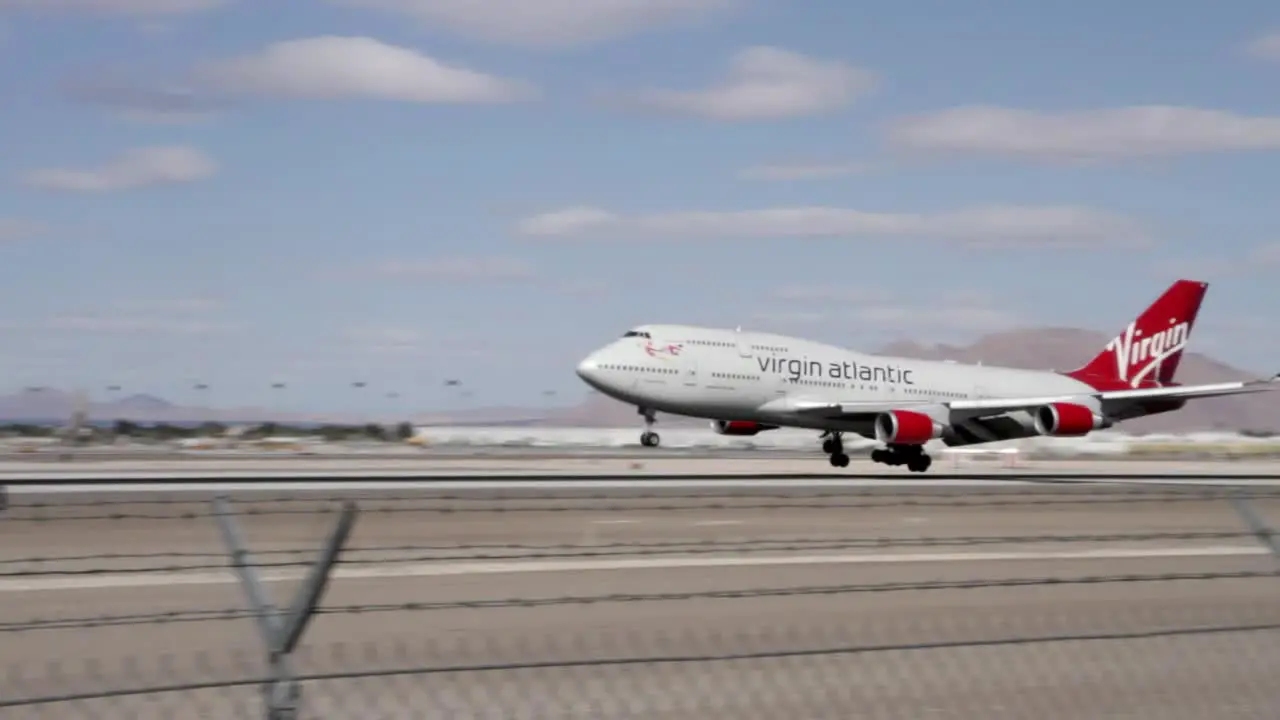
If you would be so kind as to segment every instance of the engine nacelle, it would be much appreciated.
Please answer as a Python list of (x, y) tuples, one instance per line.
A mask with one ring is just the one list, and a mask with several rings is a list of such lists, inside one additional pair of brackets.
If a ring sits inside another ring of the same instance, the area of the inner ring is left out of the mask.
[(1083, 436), (1095, 430), (1110, 426), (1107, 420), (1086, 406), (1069, 403), (1052, 403), (1038, 408), (1034, 413), (1034, 426), (1037, 433), (1048, 436), (1073, 437)]
[(716, 420), (711, 423), (713, 429), (717, 434), (735, 436), (753, 436), (763, 431), (776, 429), (779, 426), (765, 425), (751, 421), (730, 421)]
[(887, 444), (922, 445), (930, 440), (939, 438), (943, 435), (946, 428), (931, 417), (922, 413), (900, 410), (896, 410), (878, 414), (874, 424), (875, 434), (878, 441)]

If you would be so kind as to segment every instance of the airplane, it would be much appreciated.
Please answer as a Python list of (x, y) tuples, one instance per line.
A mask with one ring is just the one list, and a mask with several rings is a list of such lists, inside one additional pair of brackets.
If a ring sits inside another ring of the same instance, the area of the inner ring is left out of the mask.
[(842, 436), (851, 432), (884, 445), (869, 455), (874, 462), (925, 473), (933, 462), (924, 445), (933, 439), (953, 448), (1035, 436), (1080, 437), (1131, 419), (1179, 410), (1190, 400), (1280, 389), (1280, 374), (1265, 379), (1184, 386), (1173, 381), (1209, 283), (1183, 279), (1177, 281), (1085, 365), (1068, 373), (874, 355), (795, 337), (736, 329), (666, 324), (640, 325), (579, 362), (575, 372), (585, 383), (608, 396), (637, 407), (645, 422), (640, 445), (655, 448), (661, 440), (653, 429), (657, 411), (709, 420), (715, 433), (746, 437), (783, 427), (817, 430), (832, 467), (848, 467)]

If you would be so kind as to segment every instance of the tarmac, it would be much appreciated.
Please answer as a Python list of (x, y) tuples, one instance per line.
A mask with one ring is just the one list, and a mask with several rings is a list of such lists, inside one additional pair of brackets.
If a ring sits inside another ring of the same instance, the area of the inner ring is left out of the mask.
[(876, 476), (918, 479), (947, 475), (966, 476), (990, 475), (1013, 476), (1074, 475), (1101, 477), (1129, 474), (1175, 478), (1182, 476), (1216, 474), (1280, 478), (1280, 461), (1255, 460), (1221, 461), (1023, 459), (1010, 456), (958, 456), (936, 460), (930, 472), (918, 474), (901, 467), (888, 467), (858, 456), (847, 468), (832, 468), (820, 452), (807, 456), (760, 454), (754, 457), (685, 457), (680, 455), (547, 457), (533, 454), (423, 456), (409, 459), (372, 457), (357, 459), (292, 457), (266, 458), (193, 458), (178, 460), (93, 460), (0, 462), (0, 484), (23, 479), (67, 480), (71, 479), (100, 480), (212, 478), (247, 478), (251, 479), (313, 477), (332, 480), (347, 478), (423, 478), (497, 476), (577, 477), (620, 476), (654, 478), (673, 476), (742, 477), (785, 475), (838, 478)]
[[(901, 488), (889, 481), (878, 487), (585, 490), (544, 485), (532, 490), (347, 489), (307, 494), (232, 494), (233, 506), (272, 596), (284, 604), (331, 526), (338, 502), (355, 497), (362, 513), (296, 660), (302, 675), (363, 673), (358, 679), (321, 679), (304, 684), (304, 718), (831, 718), (1273, 718), (1280, 701), (1280, 602), (1275, 559), (1258, 543), (1221, 489), (1109, 485)], [(0, 713), (6, 718), (263, 717), (258, 686), (182, 690), (5, 708), (17, 698), (254, 679), (264, 673), (264, 649), (228, 561), (207, 497), (192, 494), (125, 494), (104, 486), (98, 495), (22, 495), (0, 517)], [(1250, 503), (1259, 516), (1280, 521), (1280, 489), (1259, 488)]]

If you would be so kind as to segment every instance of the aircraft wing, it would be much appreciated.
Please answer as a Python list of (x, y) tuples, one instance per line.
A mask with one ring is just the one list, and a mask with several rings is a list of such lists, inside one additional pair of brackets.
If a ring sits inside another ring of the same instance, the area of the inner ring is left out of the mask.
[(790, 412), (818, 417), (846, 419), (873, 418), (881, 413), (897, 410), (923, 410), (927, 408), (946, 408), (946, 403), (928, 402), (912, 402), (862, 401), (848, 402), (805, 400), (801, 399), (788, 402), (787, 408)]
[(1052, 403), (1065, 402), (1078, 402), (1086, 396), (1099, 400), (1105, 413), (1146, 400), (1207, 398), (1280, 390), (1280, 374), (1266, 379), (1197, 385), (1087, 392), (1073, 394), (980, 399), (963, 399), (941, 402), (896, 402), (875, 401), (840, 402), (796, 400), (789, 405), (792, 412), (820, 417), (851, 419), (867, 417), (894, 410), (914, 410), (924, 411), (929, 408), (947, 411), (954, 421), (999, 415), (1020, 410), (1029, 410)]

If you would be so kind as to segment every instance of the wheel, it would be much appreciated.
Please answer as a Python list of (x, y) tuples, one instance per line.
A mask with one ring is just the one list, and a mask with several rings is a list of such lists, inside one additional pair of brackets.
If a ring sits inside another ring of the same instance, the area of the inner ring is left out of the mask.
[(641, 434), (641, 445), (647, 447), (656, 447), (659, 445), (660, 441), (659, 435), (655, 432), (647, 431)]
[(823, 440), (822, 448), (823, 452), (829, 454), (833, 454), (837, 448), (835, 444), (835, 441), (831, 439)]
[(848, 467), (850, 460), (849, 456), (843, 453), (835, 453), (831, 455), (829, 460), (831, 465), (835, 467)]
[(907, 463), (909, 471), (921, 473), (927, 471), (931, 464), (931, 458), (928, 456), (923, 456), (912, 457)]
[(870, 458), (873, 462), (887, 465), (889, 453), (881, 448), (871, 451)]

